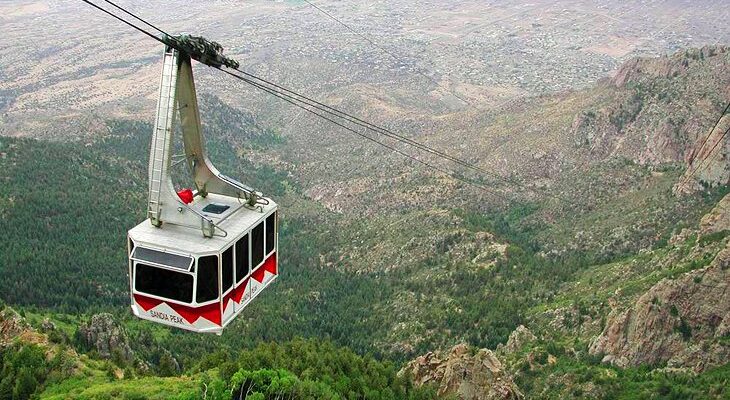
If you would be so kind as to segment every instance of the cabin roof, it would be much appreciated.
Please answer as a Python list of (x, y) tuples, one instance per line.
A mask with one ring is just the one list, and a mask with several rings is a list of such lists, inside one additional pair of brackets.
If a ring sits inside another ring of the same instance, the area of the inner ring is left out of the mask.
[[(216, 194), (209, 194), (206, 198), (196, 197), (190, 207), (210, 218), (228, 233), (226, 237), (221, 237), (222, 231), (216, 228), (216, 236), (209, 238), (204, 237), (200, 226), (190, 227), (163, 223), (160, 228), (153, 226), (149, 219), (146, 220), (129, 230), (129, 236), (135, 244), (172, 252), (194, 256), (221, 252), (234, 243), (238, 239), (277, 209), (277, 205), (269, 199), (269, 204), (261, 206), (264, 211), (253, 210), (244, 206), (244, 200)], [(229, 206), (230, 208), (220, 214), (208, 213), (201, 211), (207, 206), (212, 204)]]

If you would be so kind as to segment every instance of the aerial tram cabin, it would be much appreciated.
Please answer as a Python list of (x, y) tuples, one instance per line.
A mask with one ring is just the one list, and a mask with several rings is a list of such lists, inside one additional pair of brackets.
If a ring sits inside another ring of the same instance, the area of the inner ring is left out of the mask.
[[(254, 190), (219, 172), (206, 156), (191, 66), (191, 56), (197, 60), (212, 58), (208, 54), (191, 52), (172, 39), (174, 46), (167, 45), (163, 57), (163, 66), (155, 124), (150, 149), (149, 170), (148, 219), (128, 231), (128, 248), (131, 309), (140, 318), (197, 332), (220, 333), (261, 291), (275, 280), (278, 274), (277, 205)], [(173, 167), (183, 162), (187, 165), (195, 189), (175, 190), (171, 173)], [(185, 154), (173, 155), (173, 139), (178, 113)]]

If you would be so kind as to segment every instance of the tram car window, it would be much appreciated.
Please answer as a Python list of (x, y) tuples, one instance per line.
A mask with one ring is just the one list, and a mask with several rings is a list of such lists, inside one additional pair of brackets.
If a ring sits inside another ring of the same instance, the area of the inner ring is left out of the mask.
[(206, 256), (204, 257), (200, 257), (198, 261), (197, 275), (198, 279), (197, 282), (196, 299), (197, 303), (204, 303), (212, 300), (216, 300), (218, 296), (218, 256)]
[(251, 244), (252, 264), (252, 268), (256, 268), (263, 262), (264, 256), (264, 223), (262, 222), (253, 229), (251, 233)]
[(266, 218), (266, 255), (268, 255), (274, 250), (275, 246), (276, 221), (277, 215), (276, 213), (273, 213)]
[(250, 235), (246, 234), (237, 241), (235, 246), (236, 256), (236, 282), (238, 283), (242, 281), (250, 273), (249, 246), (249, 236)]
[(224, 293), (228, 291), (233, 285), (233, 253), (234, 247), (232, 246), (225, 250), (222, 257), (222, 292)]
[(137, 262), (135, 274), (135, 289), (140, 292), (154, 296), (171, 299), (179, 302), (192, 303), (193, 276), (187, 273), (171, 271), (167, 269), (150, 266)]

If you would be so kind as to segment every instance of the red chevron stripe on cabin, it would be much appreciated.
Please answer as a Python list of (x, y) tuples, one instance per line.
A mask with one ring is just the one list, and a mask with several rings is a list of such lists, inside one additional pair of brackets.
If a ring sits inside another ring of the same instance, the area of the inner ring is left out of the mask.
[(248, 285), (249, 279), (250, 278), (246, 278), (235, 290), (234, 288), (234, 293), (233, 299), (235, 302), (240, 304), (241, 302), (242, 297)]
[(211, 304), (200, 307), (192, 307), (173, 304), (167, 304), (182, 317), (192, 324), (199, 318), (204, 318), (217, 325), (221, 325), (221, 319), (220, 302), (216, 302)]
[(252, 272), (251, 277), (258, 282), (263, 283), (265, 276), (265, 272), (269, 272), (276, 275), (277, 273), (277, 260), (276, 253), (274, 253), (265, 260), (264, 264), (257, 269)]
[(161, 300), (146, 297), (136, 294), (134, 296), (135, 301), (139, 306), (143, 308), (144, 311), (148, 311), (153, 308), (162, 303), (164, 302)]
[(221, 325), (220, 303), (216, 302), (211, 304), (199, 307), (193, 307), (165, 302), (166, 301), (151, 298), (137, 294), (134, 295), (136, 303), (142, 307), (144, 311), (148, 311), (164, 302), (189, 323), (192, 324), (202, 317), (211, 322), (218, 325)]
[(229, 299), (233, 299), (235, 302), (240, 304), (243, 295), (248, 284), (249, 278), (245, 278), (240, 285), (234, 288), (234, 289), (224, 296), (223, 304), (226, 305)]
[(278, 264), (277, 259), (277, 254), (273, 253), (266, 261), (263, 267), (267, 271), (275, 275), (277, 275), (277, 268)]
[[(163, 303), (165, 303), (183, 318), (191, 324), (192, 324), (202, 317), (215, 324), (221, 325), (222, 319), (220, 308), (220, 303), (216, 302), (211, 304), (199, 307), (194, 307), (171, 303), (138, 294), (134, 294), (135, 301), (144, 311), (148, 311)], [(227, 304), (229, 299), (233, 299), (236, 303), (240, 304), (241, 300), (251, 278), (262, 284), (265, 277), (265, 272), (269, 272), (276, 275), (278, 271), (277, 266), (277, 255), (274, 253), (265, 260), (264, 264), (257, 269), (252, 273), (250, 278), (246, 278), (241, 284), (224, 296), (223, 304)]]
[(252, 272), (251, 277), (251, 278), (260, 283), (262, 283), (264, 279), (265, 273), (265, 269), (263, 265), (262, 266)]

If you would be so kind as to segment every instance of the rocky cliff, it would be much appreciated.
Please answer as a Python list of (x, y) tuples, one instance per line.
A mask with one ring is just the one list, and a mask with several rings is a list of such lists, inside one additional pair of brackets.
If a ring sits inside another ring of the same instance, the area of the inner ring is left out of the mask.
[[(590, 352), (595, 355), (604, 355), (603, 361), (622, 367), (644, 365), (661, 365), (665, 363), (670, 367), (689, 368), (697, 372), (726, 363), (730, 354), (730, 270), (730, 241), (723, 250), (719, 252), (708, 266), (688, 272), (676, 279), (664, 279), (638, 298), (634, 305), (625, 310), (617, 309), (612, 310), (604, 330), (591, 344)], [(730, 196), (726, 196), (713, 211), (703, 218), (699, 232), (702, 237), (725, 234), (730, 221), (728, 210)]]
[(727, 195), (713, 208), (714, 209), (703, 217), (700, 222), (700, 235), (707, 235), (724, 231), (730, 230), (730, 195)]
[(93, 315), (88, 323), (79, 327), (78, 334), (83, 343), (89, 348), (96, 350), (102, 358), (108, 358), (117, 357), (122, 360), (128, 362), (134, 360), (134, 354), (128, 342), (127, 336), (123, 328), (116, 322), (111, 314), (105, 313)]
[(418, 357), (401, 370), (401, 374), (408, 374), (417, 386), (421, 386), (425, 384), (435, 384), (438, 389), (438, 396), (447, 396), (452, 395), (462, 400), (513, 399), (520, 399), (524, 397), (493, 352), (487, 349), (480, 349), (473, 353), (467, 345), (461, 344), (454, 347), (446, 354), (430, 352), (423, 356)]
[(702, 48), (693, 48), (684, 50), (676, 53), (670, 56), (665, 56), (657, 58), (635, 58), (624, 63), (616, 73), (610, 82), (617, 87), (624, 88), (633, 83), (639, 83), (647, 79), (665, 79), (674, 78), (686, 73), (691, 67), (691, 63), (694, 61), (710, 59), (719, 55), (721, 56), (730, 49), (726, 46), (718, 46), (706, 46)]
[(5, 308), (0, 311), (0, 347), (4, 347), (10, 344), (24, 333), (30, 331), (30, 328), (18, 313), (9, 308)]
[[(589, 150), (595, 158), (624, 157), (644, 165), (657, 165), (665, 163), (675, 163), (691, 166), (706, 156), (730, 124), (730, 118), (723, 119), (714, 131), (710, 131), (728, 102), (727, 94), (730, 89), (730, 46), (707, 46), (700, 49), (689, 49), (670, 56), (646, 59), (634, 59), (624, 64), (611, 79), (607, 80), (595, 90), (597, 100), (576, 115), (570, 129), (577, 147)], [(726, 184), (730, 176), (726, 155), (729, 149), (727, 141), (717, 146), (715, 152), (722, 153), (708, 161), (694, 179), (714, 185)], [(708, 142), (702, 146), (709, 134)]]

